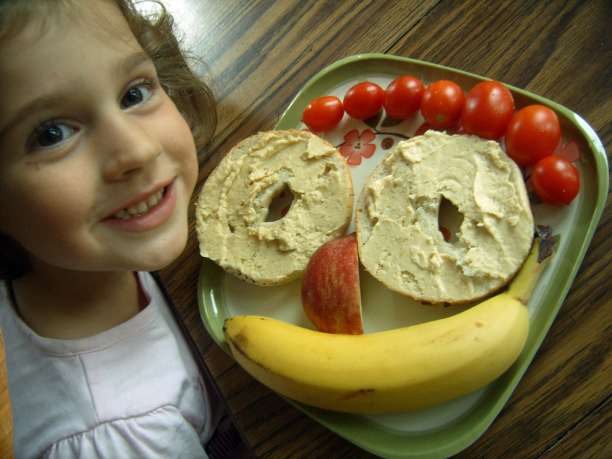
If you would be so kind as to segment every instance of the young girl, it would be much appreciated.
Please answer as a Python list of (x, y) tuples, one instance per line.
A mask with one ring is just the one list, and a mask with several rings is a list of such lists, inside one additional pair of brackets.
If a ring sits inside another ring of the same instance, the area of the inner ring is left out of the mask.
[(14, 451), (16, 458), (132, 458), (206, 457), (204, 447), (214, 428), (209, 398), (192, 356), (155, 281), (146, 271), (157, 270), (172, 262), (186, 246), (188, 205), (197, 179), (197, 150), (213, 133), (215, 116), (214, 103), (207, 88), (190, 72), (171, 33), (171, 19), (163, 13), (152, 24), (139, 15), (127, 0), (32, 0), (0, 4), (0, 270), (0, 324), (4, 336), (14, 427)]

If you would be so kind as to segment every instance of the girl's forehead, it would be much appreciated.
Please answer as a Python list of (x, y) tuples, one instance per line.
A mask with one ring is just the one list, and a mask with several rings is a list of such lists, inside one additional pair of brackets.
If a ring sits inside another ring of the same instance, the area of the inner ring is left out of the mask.
[(0, 78), (9, 70), (17, 64), (28, 64), (32, 67), (48, 65), (47, 73), (52, 72), (56, 66), (52, 65), (55, 61), (51, 59), (40, 59), (45, 56), (65, 57), (77, 60), (81, 56), (108, 50), (119, 52), (131, 52), (142, 49), (137, 41), (120, 9), (114, 2), (106, 0), (87, 0), (89, 1), (68, 2), (53, 14), (42, 17), (31, 16), (17, 34), (5, 40), (0, 41)]
[(111, 70), (120, 60), (135, 53), (142, 53), (142, 49), (118, 7), (114, 3), (107, 1), (79, 1), (63, 7), (68, 10), (60, 12), (45, 22), (44, 27), (37, 23), (35, 18), (17, 35), (0, 43), (0, 98), (3, 102), (0, 112), (0, 129), (23, 106), (35, 99), (59, 93), (90, 90), (94, 82), (100, 82), (100, 75), (113, 75)]
[[(77, 42), (81, 42), (84, 36), (92, 36), (111, 46), (121, 43), (132, 43), (136, 41), (134, 36), (117, 4), (111, 0), (92, 0), (82, 1), (76, 1), (56, 2), (54, 9), (48, 6), (44, 7), (32, 8), (27, 16), (20, 21), (19, 28), (4, 39), (0, 41), (0, 55), (15, 48), (46, 47), (57, 46), (59, 37), (68, 37)], [(41, 0), (35, 3), (45, 4), (47, 0)]]

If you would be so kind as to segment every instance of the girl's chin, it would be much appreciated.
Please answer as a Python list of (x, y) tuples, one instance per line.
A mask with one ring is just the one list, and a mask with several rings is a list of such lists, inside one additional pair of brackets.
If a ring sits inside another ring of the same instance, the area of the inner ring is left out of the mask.
[(185, 233), (185, 236), (173, 238), (171, 241), (166, 241), (166, 243), (151, 247), (144, 248), (140, 254), (134, 254), (136, 269), (133, 270), (144, 271), (153, 271), (160, 270), (166, 267), (176, 260), (183, 252), (186, 244), (187, 238)]
[(102, 244), (107, 244), (116, 255), (123, 259), (124, 263), (133, 266), (132, 270), (145, 271), (153, 271), (162, 269), (176, 260), (183, 252), (187, 243), (188, 235), (187, 211), (178, 206), (174, 214), (165, 224), (151, 231), (146, 232), (126, 233), (119, 231), (106, 232), (107, 240)]

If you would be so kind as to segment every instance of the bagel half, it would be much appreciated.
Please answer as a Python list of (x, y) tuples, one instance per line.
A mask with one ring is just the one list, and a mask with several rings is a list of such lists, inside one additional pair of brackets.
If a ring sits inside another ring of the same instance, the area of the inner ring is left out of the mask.
[[(247, 138), (230, 150), (206, 181), (196, 202), (196, 226), (201, 255), (214, 261), (227, 271), (253, 284), (264, 286), (284, 284), (301, 276), (311, 255), (324, 243), (345, 233), (352, 217), (353, 195), (350, 171), (343, 157), (332, 145), (310, 132), (295, 130), (262, 132)], [(286, 214), (276, 221), (267, 221), (270, 205), (279, 194), (288, 189), (294, 197)]]
[[(451, 135), (431, 130), (424, 134), (399, 143), (375, 169), (366, 182), (358, 200), (356, 221), (359, 256), (365, 269), (390, 289), (423, 302), (434, 303), (465, 303), (485, 297), (504, 286), (518, 270), (528, 254), (534, 236), (534, 223), (522, 175), (516, 164), (506, 155), (497, 142), (485, 140), (475, 136)], [(439, 213), (442, 201), (451, 202), (462, 218), (455, 237), (447, 242), (439, 229)]]

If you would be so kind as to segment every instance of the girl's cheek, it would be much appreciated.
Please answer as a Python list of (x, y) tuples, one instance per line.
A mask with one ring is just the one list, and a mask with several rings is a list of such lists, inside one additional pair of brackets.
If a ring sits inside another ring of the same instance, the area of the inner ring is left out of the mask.
[(191, 191), (195, 186), (198, 173), (198, 163), (196, 147), (192, 132), (189, 126), (172, 101), (168, 97), (166, 106), (167, 114), (167, 119), (162, 124), (168, 132), (166, 150), (175, 157), (176, 160), (182, 163), (185, 176), (185, 180), (190, 186)]

